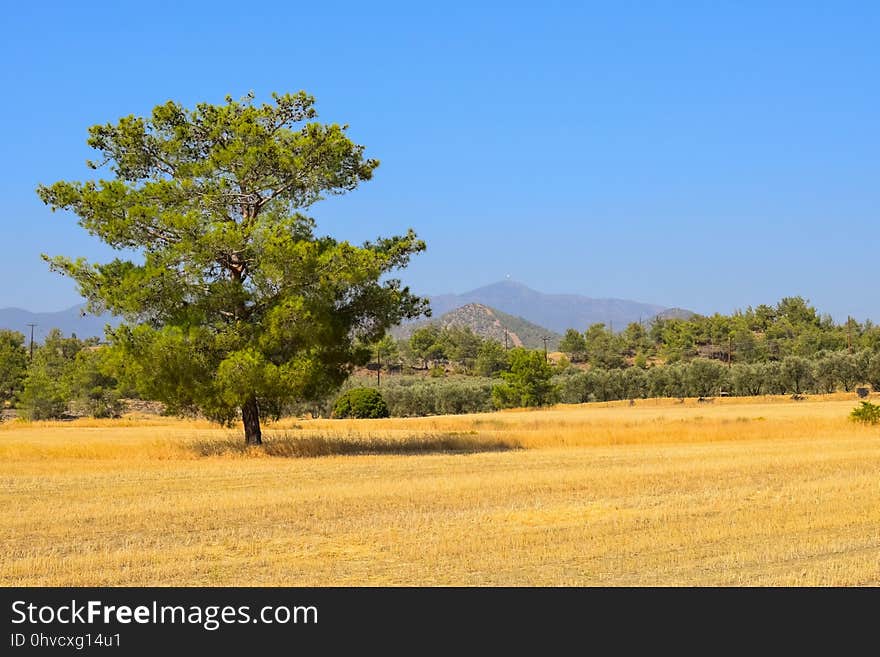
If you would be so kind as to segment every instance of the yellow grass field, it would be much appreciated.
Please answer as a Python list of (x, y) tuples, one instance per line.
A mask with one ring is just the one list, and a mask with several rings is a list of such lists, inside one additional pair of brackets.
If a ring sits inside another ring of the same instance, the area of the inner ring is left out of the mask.
[(880, 585), (880, 427), (857, 426), (846, 418), (857, 402), (851, 393), (794, 401), (784, 398), (637, 401), (465, 416), (364, 421), (288, 420), (267, 426), (265, 450), (244, 450), (235, 433), (205, 423), (144, 416), (119, 420), (0, 424), (0, 583), (5, 585)]

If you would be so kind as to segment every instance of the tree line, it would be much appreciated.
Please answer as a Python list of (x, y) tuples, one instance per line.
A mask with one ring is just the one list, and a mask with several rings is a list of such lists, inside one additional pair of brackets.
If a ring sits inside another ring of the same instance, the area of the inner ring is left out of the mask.
[(51, 330), (42, 344), (36, 346), (31, 357), (25, 345), (25, 336), (19, 332), (3, 329), (0, 332), (0, 404), (6, 406), (15, 404), (23, 418), (37, 420), (61, 418), (70, 415), (85, 415), (98, 418), (119, 416), (123, 409), (121, 397), (137, 395), (133, 389), (127, 389), (120, 383), (118, 375), (119, 368), (118, 353), (100, 346), (98, 338), (80, 340), (74, 335), (66, 337), (57, 329)]
[[(774, 331), (777, 351), (765, 349), (767, 331), (753, 331), (754, 350), (737, 353), (717, 349), (719, 340), (706, 327), (724, 325), (723, 316), (658, 321), (642, 333), (632, 325), (618, 335), (598, 325), (581, 334), (569, 330), (561, 346), (564, 355), (549, 362), (541, 351), (522, 348), (507, 349), (496, 340), (480, 338), (467, 328), (429, 325), (416, 329), (408, 339), (395, 340), (388, 336), (359, 348), (373, 355), (372, 370), (380, 369), (379, 385), (391, 415), (404, 416), (478, 412), (511, 407), (657, 397), (710, 397), (718, 395), (808, 394), (851, 390), (866, 384), (880, 391), (880, 342), (875, 325), (851, 322), (842, 326), (820, 319), (808, 305), (801, 322), (792, 322), (778, 310), (772, 316), (792, 327), (789, 333)], [(0, 402), (17, 405), (24, 418), (45, 419), (74, 415), (113, 417), (122, 412), (122, 397), (154, 399), (140, 369), (131, 367), (122, 348), (100, 344), (97, 338), (82, 340), (54, 329), (29, 359), (23, 334), (0, 330)], [(336, 397), (335, 391), (317, 399), (292, 400), (276, 410), (278, 414), (330, 414)], [(691, 347), (677, 358), (663, 358), (670, 350), (667, 336), (689, 335)], [(378, 383), (363, 372), (344, 383), (342, 391)], [(731, 316), (735, 322), (754, 313), (750, 311)], [(640, 340), (641, 351), (633, 349), (634, 337)], [(792, 307), (785, 299), (776, 309)]]

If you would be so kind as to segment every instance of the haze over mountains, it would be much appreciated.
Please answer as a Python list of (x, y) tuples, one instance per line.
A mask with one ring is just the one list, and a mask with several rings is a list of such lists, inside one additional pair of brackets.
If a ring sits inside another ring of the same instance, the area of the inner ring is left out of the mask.
[(507, 280), (495, 283), (461, 294), (445, 294), (430, 296), (434, 317), (438, 317), (451, 310), (472, 303), (484, 305), (527, 320), (560, 334), (570, 327), (583, 331), (593, 324), (600, 323), (611, 325), (614, 330), (622, 330), (630, 322), (649, 321), (662, 312), (689, 312), (657, 305), (629, 300), (609, 298), (595, 298), (574, 294), (546, 294), (532, 289), (521, 283)]
[(36, 341), (41, 342), (52, 328), (59, 328), (66, 336), (74, 333), (81, 339), (95, 336), (103, 338), (105, 324), (114, 324), (119, 321), (109, 315), (97, 316), (82, 313), (84, 302), (60, 311), (52, 312), (33, 312), (18, 308), (0, 308), (0, 328), (9, 329), (21, 332), (29, 339), (30, 335), (29, 323), (37, 324), (34, 328), (34, 337)]
[[(689, 317), (690, 311), (630, 300), (595, 298), (574, 294), (544, 294), (521, 283), (507, 280), (495, 283), (460, 294), (429, 295), (433, 314), (431, 321), (445, 324), (469, 325), (477, 332), (503, 341), (504, 330), (515, 334), (524, 345), (533, 347), (542, 346), (541, 335), (550, 336), (554, 342), (568, 327), (583, 331), (595, 323), (603, 323), (618, 331), (631, 322), (647, 322), (656, 317)], [(115, 324), (118, 320), (109, 315), (98, 317), (82, 314), (83, 303), (57, 312), (37, 313), (17, 308), (0, 308), (0, 327), (16, 330), (29, 335), (28, 323), (37, 323), (34, 335), (37, 341), (42, 340), (51, 328), (59, 328), (66, 335), (74, 333), (81, 338), (94, 336), (103, 337), (105, 324)], [(407, 334), (411, 329), (407, 326), (394, 331), (395, 335)]]

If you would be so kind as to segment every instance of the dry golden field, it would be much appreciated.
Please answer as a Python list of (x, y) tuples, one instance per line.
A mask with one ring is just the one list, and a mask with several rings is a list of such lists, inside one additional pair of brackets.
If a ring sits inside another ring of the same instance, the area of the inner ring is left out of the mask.
[(268, 426), (265, 450), (244, 450), (237, 435), (203, 422), (144, 417), (119, 420), (0, 424), (0, 585), (880, 585), (880, 428), (855, 425), (846, 418), (856, 403), (854, 394), (840, 394), (795, 402), (785, 398), (717, 399), (712, 403), (666, 400), (595, 404), (466, 416), (365, 421), (291, 420)]

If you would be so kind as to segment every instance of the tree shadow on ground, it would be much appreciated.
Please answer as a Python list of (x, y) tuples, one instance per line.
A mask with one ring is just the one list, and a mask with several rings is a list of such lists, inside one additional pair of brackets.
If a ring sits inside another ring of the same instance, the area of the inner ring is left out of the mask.
[(218, 439), (199, 440), (188, 443), (188, 448), (198, 456), (263, 456), (297, 458), (346, 455), (404, 455), (447, 454), (467, 454), (504, 451), (519, 449), (519, 445), (513, 441), (495, 437), (483, 437), (473, 434), (446, 433), (442, 434), (420, 435), (391, 439), (357, 436), (306, 436), (286, 434), (265, 436), (261, 446), (247, 446), (240, 434)]

